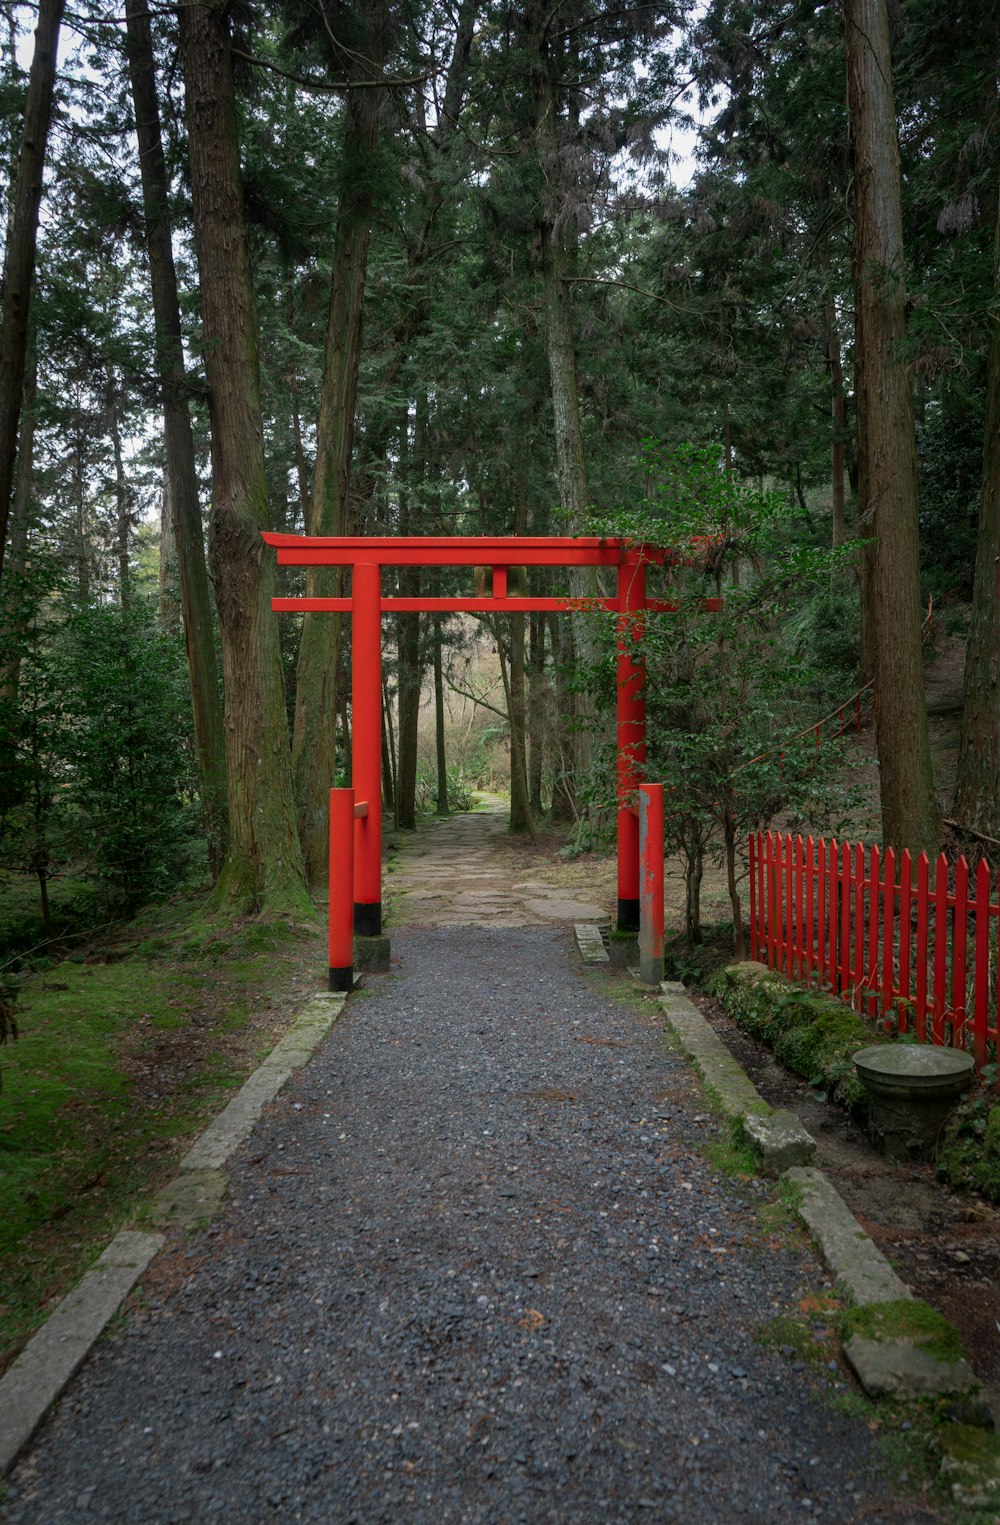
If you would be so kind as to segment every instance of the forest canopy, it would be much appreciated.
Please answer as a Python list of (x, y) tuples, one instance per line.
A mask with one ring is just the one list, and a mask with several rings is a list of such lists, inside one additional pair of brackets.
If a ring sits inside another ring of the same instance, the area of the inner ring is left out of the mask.
[[(715, 0), (623, 6), (608, 0), (319, 0), (319, 4), (80, 5), (6, 6), (0, 98), (0, 218), (5, 232), (0, 353), (0, 867), (37, 883), (45, 941), (58, 932), (61, 883), (86, 897), (87, 915), (120, 914), (184, 881), (210, 882), (220, 911), (309, 913), (308, 889), (325, 875), (327, 790), (350, 774), (350, 627), (336, 615), (272, 616), (274, 593), (341, 593), (339, 572), (276, 570), (260, 530), (351, 535), (624, 533), (669, 544), (696, 533), (721, 549), (671, 578), (692, 611), (706, 592), (725, 596), (727, 613), (713, 625), (689, 614), (649, 634), (650, 769), (680, 791), (675, 838), (695, 886), (705, 851), (727, 852), (733, 878), (746, 832), (789, 810), (822, 831), (835, 807), (826, 780), (789, 759), (727, 794), (721, 784), (776, 735), (794, 736), (864, 685), (875, 689), (883, 842), (920, 850), (941, 841), (922, 686), (928, 624), (967, 646), (958, 790), (943, 806), (971, 844), (1000, 840), (1000, 598), (1000, 11), (988, 0)], [(614, 628), (585, 618), (511, 614), (489, 624), (503, 682), (481, 712), (510, 748), (511, 828), (531, 831), (545, 813), (576, 823), (579, 843), (596, 840), (614, 804), (606, 722)], [(468, 626), (437, 615), (400, 614), (385, 624), (384, 804), (406, 828), (427, 796), (444, 812), (480, 779), (445, 749), (444, 692), (466, 683)], [(448, 573), (398, 570), (398, 593), (472, 592)], [(582, 575), (531, 569), (530, 591), (587, 594)], [(437, 743), (424, 755), (421, 693), (433, 694)]]

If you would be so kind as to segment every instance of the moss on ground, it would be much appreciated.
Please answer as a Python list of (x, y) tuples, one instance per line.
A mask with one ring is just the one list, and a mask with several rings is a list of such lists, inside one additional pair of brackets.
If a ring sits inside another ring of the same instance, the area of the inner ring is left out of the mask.
[(109, 1236), (128, 1220), (144, 1194), (163, 1180), (191, 1136), (213, 1116), (271, 1048), (302, 1004), (305, 971), (315, 966), (317, 986), (326, 963), (318, 933), (278, 921), (211, 923), (200, 918), (198, 903), (189, 899), (148, 909), (129, 927), (25, 981), (18, 1013), (21, 1038), (4, 1049), (0, 1121), (0, 1369)]

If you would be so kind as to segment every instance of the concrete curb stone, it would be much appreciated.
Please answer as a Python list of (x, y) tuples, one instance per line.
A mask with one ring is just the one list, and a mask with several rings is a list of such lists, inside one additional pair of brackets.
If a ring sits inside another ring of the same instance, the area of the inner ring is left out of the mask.
[[(734, 1057), (688, 998), (683, 984), (665, 981), (660, 984), (662, 1009), (684, 1052), (704, 1081), (714, 1092), (725, 1115), (738, 1122), (743, 1135), (768, 1173), (780, 1176), (798, 1189), (798, 1213), (816, 1240), (836, 1283), (858, 1307), (912, 1300), (912, 1295), (858, 1222), (827, 1177), (811, 1164), (816, 1145), (793, 1112), (772, 1109), (761, 1097)], [(942, 1361), (908, 1339), (873, 1340), (856, 1335), (845, 1346), (846, 1358), (869, 1396), (921, 1397), (978, 1392), (979, 1383), (965, 1360)], [(759, 965), (750, 969), (748, 979), (763, 978), (770, 972)]]
[(598, 926), (592, 923), (576, 923), (573, 928), (581, 957), (584, 963), (593, 965), (610, 963), (609, 956)]
[(815, 1154), (815, 1143), (794, 1113), (784, 1110), (775, 1111), (761, 1097), (741, 1067), (688, 997), (682, 983), (665, 981), (660, 984), (660, 1005), (684, 1052), (707, 1085), (712, 1088), (725, 1115), (737, 1123), (765, 1170), (772, 1175), (780, 1174), (790, 1166), (809, 1163)]
[(166, 1239), (160, 1234), (124, 1230), (118, 1233), (94, 1265), (50, 1315), (0, 1381), (0, 1475), (6, 1472), (63, 1390)]

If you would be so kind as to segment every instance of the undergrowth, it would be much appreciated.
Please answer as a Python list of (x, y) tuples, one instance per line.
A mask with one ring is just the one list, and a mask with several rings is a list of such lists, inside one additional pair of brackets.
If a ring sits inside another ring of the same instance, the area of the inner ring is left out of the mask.
[(319, 983), (324, 963), (316, 929), (265, 919), (216, 924), (202, 918), (198, 901), (186, 899), (148, 909), (128, 927), (24, 981), (17, 1013), (20, 1037), (4, 1049), (0, 1118), (0, 1370), (108, 1237), (128, 1220), (141, 1196), (162, 1181), (189, 1140), (252, 1071), (293, 1017), (310, 985)]

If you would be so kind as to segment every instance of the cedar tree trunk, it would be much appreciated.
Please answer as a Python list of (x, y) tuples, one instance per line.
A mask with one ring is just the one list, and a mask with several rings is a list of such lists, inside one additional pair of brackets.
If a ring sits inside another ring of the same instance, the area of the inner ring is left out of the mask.
[(863, 582), (867, 629), (877, 689), (876, 731), (884, 844), (898, 849), (933, 851), (938, 843), (939, 819), (934, 797), (922, 669), (916, 459), (911, 383), (904, 355), (906, 302), (900, 200), (900, 168), (893, 93), (886, 0), (845, 0), (844, 13), (849, 111), (853, 153), (854, 193), (853, 261), (856, 302), (856, 384), (860, 473), (859, 503), (862, 532), (871, 540)]
[(15, 473), (15, 463), (28, 348), (30, 310), (45, 153), (53, 103), (58, 39), (65, 0), (39, 0), (33, 57), (29, 77), (22, 142), (4, 262), (0, 314), (0, 575), (1, 579)]
[(168, 181), (161, 136), (161, 124), (147, 0), (126, 0), (127, 54), (141, 172), (145, 231), (155, 329), (155, 359), (162, 397), (166, 467), (165, 509), (169, 508), (176, 554), (200, 793), (212, 877), (217, 879), (225, 854), (227, 834), (226, 766), (225, 735), (192, 430), (188, 402), (177, 281), (172, 249)]
[(215, 903), (232, 910), (311, 910), (305, 891), (303, 864), (295, 826), (292, 781), (277, 627), (270, 605), (274, 583), (274, 564), (260, 537), (268, 522), (259, 380), (258, 337), (253, 288), (244, 221), (227, 6), (216, 0), (179, 9), (181, 55), (184, 76), (195, 230), (212, 435), (213, 496), (210, 551), (223, 649), (230, 838)]
[(1000, 839), (1000, 623), (1000, 207), (998, 203), (995, 249), (994, 299), (990, 316), (990, 341), (987, 378), (987, 404), (982, 493), (974, 579), (972, 613), (966, 653), (964, 702), (954, 814), (959, 826), (995, 840)]

